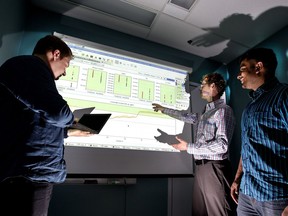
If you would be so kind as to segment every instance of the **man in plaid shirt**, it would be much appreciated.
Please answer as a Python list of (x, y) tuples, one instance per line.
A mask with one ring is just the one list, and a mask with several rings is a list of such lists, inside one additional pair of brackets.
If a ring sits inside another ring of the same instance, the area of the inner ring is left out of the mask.
[(196, 165), (195, 178), (193, 188), (193, 192), (192, 215), (202, 216), (211, 215), (223, 216), (226, 215), (236, 215), (236, 207), (229, 195), (230, 191), (230, 186), (232, 182), (232, 170), (230, 162), (228, 159), (229, 155), (229, 145), (231, 141), (235, 125), (235, 120), (233, 110), (220, 98), (223, 94), (225, 90), (225, 81), (221, 75), (217, 73), (204, 75), (201, 83), (200, 90), (202, 98), (208, 101), (202, 114), (185, 112), (164, 107), (158, 104), (152, 104), (155, 112), (160, 111), (165, 114), (182, 121), (192, 124), (197, 124), (197, 129), (196, 138), (194, 143), (190, 143), (176, 136), (179, 143), (172, 144), (173, 147), (181, 151), (186, 151), (194, 156)]

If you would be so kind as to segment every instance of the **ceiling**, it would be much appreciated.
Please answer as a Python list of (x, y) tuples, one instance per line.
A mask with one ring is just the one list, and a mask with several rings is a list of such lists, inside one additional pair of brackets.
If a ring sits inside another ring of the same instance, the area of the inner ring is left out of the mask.
[(48, 0), (30, 0), (36, 5), (45, 9), (71, 17), (92, 23), (161, 44), (199, 56), (212, 59), (224, 63), (228, 63), (236, 58), (248, 49), (253, 47), (288, 25), (288, 0), (177, 0)]

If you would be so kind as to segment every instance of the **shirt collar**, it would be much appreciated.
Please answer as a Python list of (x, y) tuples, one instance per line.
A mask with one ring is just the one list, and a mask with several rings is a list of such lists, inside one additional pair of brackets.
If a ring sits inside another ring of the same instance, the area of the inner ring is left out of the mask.
[(257, 89), (255, 90), (257, 91), (250, 91), (249, 94), (250, 98), (252, 98), (254, 100), (258, 98), (259, 96), (265, 92), (269, 91), (270, 90), (276, 85), (279, 83), (278, 79), (275, 77), (273, 78), (267, 82), (266, 82)]
[(223, 104), (224, 104), (224, 100), (222, 99), (218, 99), (218, 100), (210, 102), (207, 104), (206, 105), (206, 111), (208, 111), (218, 107)]

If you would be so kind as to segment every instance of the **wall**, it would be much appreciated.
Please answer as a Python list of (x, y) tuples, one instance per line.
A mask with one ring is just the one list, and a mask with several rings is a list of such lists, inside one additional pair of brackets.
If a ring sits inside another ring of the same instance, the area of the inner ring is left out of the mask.
[(25, 2), (21, 0), (11, 0), (7, 1), (1, 0), (0, 15), (0, 27), (1, 25), (0, 32), (0, 65), (6, 60), (11, 57), (17, 55), (19, 51), (19, 47), (21, 43), (25, 21), (26, 16), (25, 9)]

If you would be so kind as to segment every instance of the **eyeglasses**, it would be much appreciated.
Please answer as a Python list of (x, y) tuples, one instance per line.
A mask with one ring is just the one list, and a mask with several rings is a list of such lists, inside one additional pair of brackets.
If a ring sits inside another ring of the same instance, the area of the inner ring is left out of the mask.
[(201, 83), (200, 86), (202, 88), (206, 85), (210, 85), (207, 83)]

